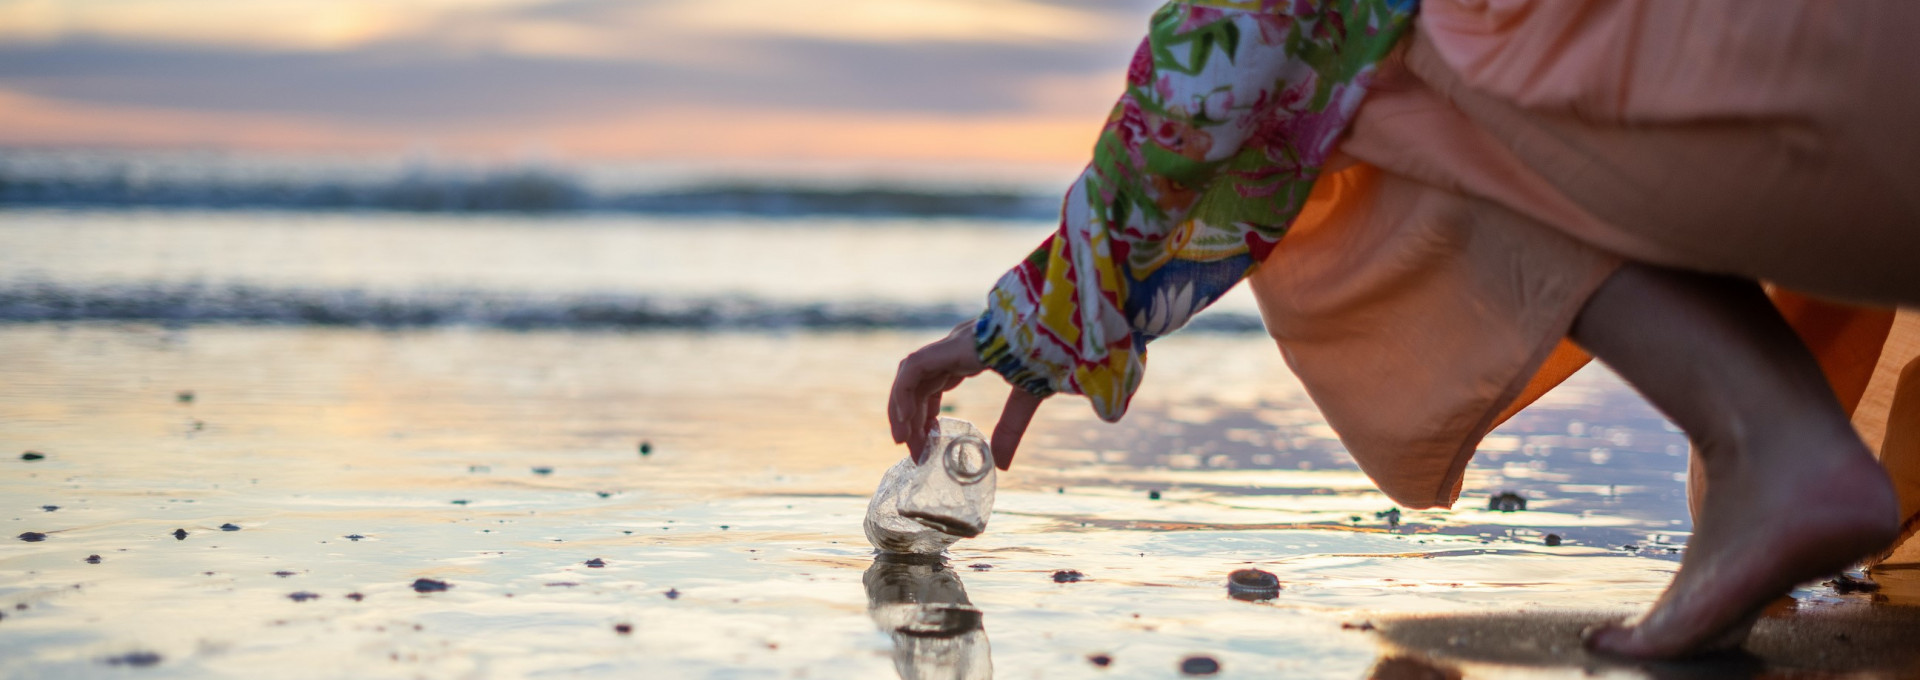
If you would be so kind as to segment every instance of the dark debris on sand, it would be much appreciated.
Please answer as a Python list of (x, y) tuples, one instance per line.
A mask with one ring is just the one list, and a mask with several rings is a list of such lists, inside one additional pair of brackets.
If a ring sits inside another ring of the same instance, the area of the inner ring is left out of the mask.
[(296, 572), (290, 571), (282, 570), (273, 572), (273, 576), (274, 575), (278, 577), (285, 578), (290, 577), (296, 575)]
[(1183, 659), (1180, 664), (1180, 672), (1185, 675), (1213, 675), (1220, 671), (1220, 663), (1209, 656), (1201, 655), (1195, 655)]
[(677, 600), (682, 594), (675, 588), (671, 588), (663, 594), (670, 600)]
[(225, 523), (218, 528), (223, 531), (230, 532), (240, 531), (242, 527), (231, 523)]
[(615, 632), (621, 635), (629, 635), (632, 631), (632, 626), (628, 623), (619, 623), (614, 626)]
[(1510, 491), (1505, 491), (1491, 497), (1487, 508), (1492, 511), (1507, 512), (1523, 511), (1527, 509), (1527, 500), (1517, 493)]
[(1162, 496), (1161, 492), (1157, 490), (1149, 491), (1148, 498), (1151, 500), (1160, 500)]
[(653, 451), (653, 444), (649, 441), (644, 440), (639, 443), (638, 451), (641, 456), (650, 456)]
[(442, 592), (447, 590), (453, 586), (445, 581), (423, 578), (419, 578), (411, 584), (412, 589), (419, 593), (438, 592)]
[(1052, 580), (1057, 583), (1070, 583), (1082, 581), (1085, 577), (1083, 573), (1076, 570), (1058, 570), (1051, 575)]
[(1545, 546), (1554, 547), (1562, 544), (1562, 538), (1559, 534), (1548, 533), (1544, 539)]
[(606, 563), (603, 559), (595, 557), (585, 562), (584, 565), (590, 568), (602, 568), (606, 566)]
[(1398, 527), (1401, 522), (1401, 513), (1396, 506), (1385, 511), (1376, 512), (1375, 517), (1386, 521), (1390, 530)]
[(59, 510), (61, 506), (53, 505), (45, 505), (41, 506), (44, 512), (51, 512)]
[(1855, 578), (1843, 573), (1835, 576), (1828, 584), (1838, 593), (1843, 594), (1876, 592), (1880, 590), (1880, 584), (1870, 580)]
[(968, 565), (971, 570), (978, 571), (986, 571), (992, 569), (994, 565), (987, 563), (977, 563)]
[(97, 554), (91, 554), (83, 560), (89, 564), (100, 564), (102, 560), (101, 556)]
[(20, 455), (23, 461), (34, 461), (43, 460), (46, 456), (41, 452), (29, 450)]
[(40, 542), (46, 539), (47, 535), (43, 533), (30, 531), (22, 533), (18, 536), (19, 540), (27, 542)]
[(1282, 587), (1276, 575), (1263, 570), (1250, 568), (1233, 571), (1229, 576), (1228, 585), (1229, 596), (1235, 599), (1246, 601), (1262, 601), (1277, 598)]
[(350, 534), (343, 537), (351, 541), (357, 542), (367, 537), (359, 534)]
[(1113, 661), (1112, 656), (1102, 653), (1098, 653), (1087, 656), (1088, 662), (1097, 667), (1105, 668), (1111, 665)]
[(104, 663), (115, 666), (147, 667), (158, 664), (163, 660), (162, 656), (153, 652), (137, 651), (104, 659)]
[(357, 602), (363, 601), (365, 596), (361, 593), (357, 592), (346, 594), (345, 598), (352, 601)]
[(171, 535), (178, 540), (184, 540), (188, 536), (188, 532), (183, 529), (176, 529)]
[(287, 597), (295, 602), (305, 602), (311, 600), (318, 599), (322, 596), (315, 593), (304, 591), (288, 594)]

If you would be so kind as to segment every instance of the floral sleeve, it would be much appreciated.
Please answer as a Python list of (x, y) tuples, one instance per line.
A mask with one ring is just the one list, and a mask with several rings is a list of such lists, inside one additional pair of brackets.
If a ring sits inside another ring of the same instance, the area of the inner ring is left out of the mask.
[(1085, 394), (1103, 420), (1118, 420), (1143, 377), (1146, 343), (1177, 329), (1236, 284), (1275, 247), (1300, 209), (1329, 154), (1363, 98), (1373, 69), (1410, 27), (1417, 0), (1193, 0), (1168, 3), (1156, 12), (1129, 69), (1126, 87), (1096, 143), (1092, 162), (1066, 194), (1059, 230), (997, 283), (975, 328), (977, 349), (986, 364), (1017, 386), (1042, 396), (1058, 392)]

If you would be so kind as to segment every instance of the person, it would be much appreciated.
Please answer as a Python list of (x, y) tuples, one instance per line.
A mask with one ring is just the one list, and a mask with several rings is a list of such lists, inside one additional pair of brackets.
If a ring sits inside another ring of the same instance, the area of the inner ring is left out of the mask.
[(1674, 581), (1642, 618), (1588, 635), (1592, 649), (1631, 657), (1672, 658), (1738, 646), (1761, 609), (1797, 584), (1863, 561), (1920, 559), (1920, 494), (1920, 358), (1920, 294), (1920, 126), (1920, 81), (1907, 66), (1920, 61), (1920, 4), (1891, 0), (1812, 4), (1778, 0), (1196, 0), (1171, 2), (1155, 12), (1088, 166), (1066, 194), (1059, 230), (993, 287), (984, 314), (902, 360), (888, 402), (892, 437), (917, 454), (944, 392), (991, 368), (1013, 386), (991, 440), (997, 466), (1008, 468), (1041, 401), (1054, 393), (1083, 394), (1103, 419), (1119, 419), (1142, 378), (1148, 342), (1172, 332), (1241, 280), (1248, 280), (1279, 349), (1360, 467), (1396, 502), (1418, 509), (1457, 500), (1465, 467), (1486, 432), (1597, 356), (1678, 424), (1694, 443), (1689, 489), (1696, 529)]

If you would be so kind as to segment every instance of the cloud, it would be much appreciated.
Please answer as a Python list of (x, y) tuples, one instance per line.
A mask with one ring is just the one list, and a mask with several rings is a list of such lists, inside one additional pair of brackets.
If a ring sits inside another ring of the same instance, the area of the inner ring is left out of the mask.
[[(1154, 3), (1147, 0), (838, 0), (832, 3), (750, 0), (248, 0), (0, 0), (0, 90), (46, 111), (85, 112), (79, 119), (103, 122), (123, 113), (162, 119), (216, 138), (221, 124), (196, 125), (191, 120), (224, 121), (249, 140), (293, 137), (297, 131), (356, 145), (399, 139), (567, 139), (566, 145), (587, 145), (577, 129), (642, 134), (649, 128), (629, 121), (690, 125), (704, 117), (771, 125), (776, 138), (781, 119), (805, 118), (827, 138), (853, 140), (858, 132), (827, 124), (836, 117), (905, 134), (973, 120), (978, 131), (1001, 130), (1032, 143), (1066, 129), (1096, 129), (1120, 84), (1120, 76)], [(46, 139), (85, 136), (42, 115), (2, 135), (7, 140)], [(685, 149), (689, 145), (647, 138), (615, 145), (630, 149)], [(165, 132), (141, 127), (145, 139), (165, 138)]]
[(1032, 82), (1108, 76), (1123, 65), (1125, 55), (1023, 45), (873, 44), (772, 37), (756, 41), (757, 65), (557, 58), (495, 53), (452, 55), (391, 44), (348, 51), (262, 53), (238, 50), (73, 41), (41, 46), (0, 47), (0, 87), (42, 97), (90, 103), (198, 111), (295, 113), (319, 118), (385, 124), (547, 120), (594, 112), (638, 112), (665, 106), (757, 107), (834, 111), (1004, 114), (1036, 108)]

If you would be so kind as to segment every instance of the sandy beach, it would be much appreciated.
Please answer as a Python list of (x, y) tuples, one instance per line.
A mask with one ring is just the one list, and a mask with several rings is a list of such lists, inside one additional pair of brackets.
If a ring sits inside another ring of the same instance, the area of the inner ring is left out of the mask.
[[(1489, 437), (1471, 468), (1460, 505), (1444, 512), (1397, 509), (1358, 472), (1267, 338), (1231, 322), (1157, 342), (1147, 382), (1124, 422), (1104, 425), (1079, 401), (1048, 403), (1001, 489), (988, 532), (955, 545), (944, 564), (898, 566), (876, 560), (859, 529), (869, 492), (902, 452), (888, 441), (883, 398), (898, 357), (934, 335), (996, 263), (976, 252), (1030, 238), (1046, 226), (995, 222), (811, 224), (478, 218), (39, 211), (0, 231), (8, 271), (0, 332), (0, 522), (0, 677), (1017, 677), (1177, 678), (1190, 658), (1211, 659), (1219, 677), (1899, 677), (1913, 670), (1913, 571), (1885, 572), (1871, 594), (1809, 584), (1756, 634), (1752, 657), (1673, 669), (1612, 663), (1579, 652), (1579, 629), (1644, 609), (1669, 579), (1687, 540), (1684, 437), (1603, 368), (1584, 372)], [(885, 258), (793, 288), (775, 258), (747, 270), (721, 268), (729, 242), (821, 257), (851, 243), (912, 243), (924, 228), (956, 254), (910, 290), (865, 291), (860, 282), (916, 263)], [(618, 321), (569, 317), (567, 304), (691, 309), (700, 290), (733, 290), (725, 314)], [(961, 387), (949, 415), (990, 425), (1005, 392), (984, 379)], [(1249, 566), (1275, 573), (1283, 589), (1264, 602), (1230, 599), (1226, 575)], [(707, 254), (635, 269), (627, 256), (663, 239)], [(359, 244), (377, 236), (389, 267), (371, 266)], [(1525, 509), (1489, 507), (1502, 492), (1526, 501)], [(546, 314), (547, 326), (514, 325), (514, 314)], [(407, 304), (444, 316), (394, 315)]]
[[(857, 528), (870, 486), (894, 456), (873, 405), (892, 355), (916, 342), (917, 333), (547, 333), (38, 324), (0, 328), (10, 354), (0, 392), (6, 444), (46, 456), (3, 463), (8, 533), (44, 532), (41, 542), (9, 541), (0, 552), (0, 673), (10, 677), (154, 677), (444, 677), (448, 676), (851, 677), (983, 677), (876, 623), (886, 605), (862, 579), (879, 568)], [(1221, 442), (1187, 428), (1236, 429), (1237, 419), (1302, 410), (1296, 385), (1226, 376), (1161, 392), (1120, 430), (1066, 407), (1053, 410), (1033, 449), (1005, 482), (990, 532), (956, 546), (946, 566), (918, 577), (948, 579), (977, 610), (993, 675), (1004, 677), (1171, 677), (1189, 655), (1216, 659), (1222, 677), (1388, 677), (1410, 657), (1472, 676), (1670, 677), (1590, 660), (1573, 649), (1579, 626), (1648, 604), (1676, 564), (1663, 542), (1623, 551), (1620, 536), (1685, 538), (1644, 519), (1586, 509), (1539, 486), (1528, 512), (1408, 512), (1394, 531), (1373, 515), (1390, 505), (1349, 467), (1321, 464), (1315, 446), (1263, 468), (1197, 465), (1142, 464), (1146, 450), (1178, 447), (1131, 431)], [(1814, 585), (1791, 621), (1760, 630), (1760, 669), (1879, 673), (1914, 660), (1893, 632), (1912, 629), (1911, 610), (1871, 604), (1896, 593), (1841, 595)], [(1260, 337), (1202, 336), (1166, 344), (1162, 365), (1233, 363), (1279, 368)], [(1276, 573), (1284, 586), (1279, 598), (1251, 604), (1226, 597), (1225, 573), (1251, 565)], [(990, 420), (994, 393), (985, 385), (960, 394), (956, 416)], [(1815, 640), (1833, 630), (1857, 650), (1837, 664)], [(1624, 388), (1597, 374), (1570, 389), (1608, 394)], [(1100, 450), (1099, 436), (1139, 442), (1140, 451)], [(1483, 466), (1475, 484), (1514, 484)], [(446, 582), (445, 592), (415, 592), (417, 579)], [(1084, 581), (1057, 584), (1053, 572), (1081, 571)]]

